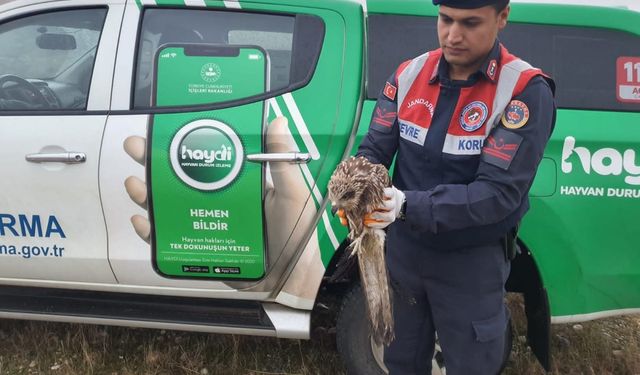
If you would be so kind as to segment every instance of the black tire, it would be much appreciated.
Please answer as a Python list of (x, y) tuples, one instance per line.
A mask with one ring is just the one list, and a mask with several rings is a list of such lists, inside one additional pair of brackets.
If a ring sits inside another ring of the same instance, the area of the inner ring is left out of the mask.
[[(337, 347), (349, 375), (387, 375), (386, 368), (381, 367), (383, 359), (381, 353), (376, 360), (373, 350), (373, 344), (370, 335), (369, 319), (367, 314), (363, 292), (359, 283), (355, 283), (343, 297), (341, 309), (338, 314), (336, 329)], [(437, 342), (432, 365), (432, 375), (442, 375), (446, 373), (443, 357)]]
[(338, 315), (336, 327), (337, 331), (336, 333), (337, 347), (349, 375), (385, 375), (384, 371), (378, 364), (373, 354), (370, 335), (369, 319), (366, 310), (364, 296), (360, 284), (356, 282), (343, 298), (342, 305)]

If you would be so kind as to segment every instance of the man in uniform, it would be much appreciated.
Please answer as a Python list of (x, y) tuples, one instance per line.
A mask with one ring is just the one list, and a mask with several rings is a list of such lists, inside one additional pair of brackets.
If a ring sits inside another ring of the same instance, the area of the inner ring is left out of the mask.
[(538, 69), (510, 54), (498, 41), (496, 34), (506, 26), (510, 9), (507, 0), (433, 0), (434, 5), (439, 5), (438, 36), (441, 48), (403, 63), (388, 80), (380, 96), (367, 134), (357, 154), (388, 167), (396, 160), (392, 187), (387, 189), (385, 205), (369, 215), (367, 222), (370, 227), (387, 228), (387, 263), (395, 292), (394, 301), (395, 340), (385, 351), (385, 363), (391, 375), (429, 374), (437, 331), (448, 375), (495, 374), (500, 372), (504, 363), (509, 312), (504, 304), (504, 286), (510, 270), (515, 229), (528, 208), (528, 192), (555, 122), (553, 82)]

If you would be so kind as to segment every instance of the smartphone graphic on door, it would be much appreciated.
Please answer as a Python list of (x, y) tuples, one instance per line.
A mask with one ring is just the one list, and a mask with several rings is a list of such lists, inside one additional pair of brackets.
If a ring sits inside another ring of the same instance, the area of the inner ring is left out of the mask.
[(268, 55), (261, 47), (196, 44), (162, 46), (158, 51), (156, 61), (154, 100), (156, 106), (186, 106), (228, 102), (229, 106), (212, 111), (197, 111), (154, 115), (149, 128), (147, 150), (148, 160), (147, 175), (152, 236), (152, 256), (155, 270), (165, 277), (253, 280), (262, 278), (266, 268), (262, 196), (263, 172), (262, 164), (246, 163), (246, 154), (263, 152), (263, 133), (265, 118), (264, 102), (247, 103), (247, 98), (264, 93), (268, 88)]

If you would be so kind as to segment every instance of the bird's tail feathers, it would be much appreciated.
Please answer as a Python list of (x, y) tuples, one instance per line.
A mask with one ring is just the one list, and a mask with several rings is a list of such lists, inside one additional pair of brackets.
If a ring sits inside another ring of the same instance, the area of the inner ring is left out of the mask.
[(367, 306), (370, 318), (373, 339), (376, 343), (381, 344), (389, 345), (394, 338), (394, 328), (391, 298), (387, 273), (384, 256), (384, 251), (385, 231), (377, 229), (366, 229), (360, 237), (353, 241), (353, 252), (359, 255), (358, 260), (364, 294), (367, 300)]

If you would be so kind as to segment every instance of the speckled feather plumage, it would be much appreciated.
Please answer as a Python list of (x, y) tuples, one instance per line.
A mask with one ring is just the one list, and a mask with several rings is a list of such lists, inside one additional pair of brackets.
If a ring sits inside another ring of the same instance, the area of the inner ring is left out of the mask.
[(383, 165), (371, 163), (363, 157), (352, 157), (339, 164), (332, 176), (328, 187), (330, 199), (336, 208), (343, 209), (349, 223), (351, 246), (351, 255), (357, 255), (363, 289), (367, 303), (372, 330), (372, 336), (377, 343), (384, 343), (388, 345), (394, 338), (391, 299), (384, 254), (385, 231), (378, 229), (372, 229), (364, 225), (364, 215), (383, 205), (384, 195), (384, 188), (390, 186), (390, 181), (387, 169)]

